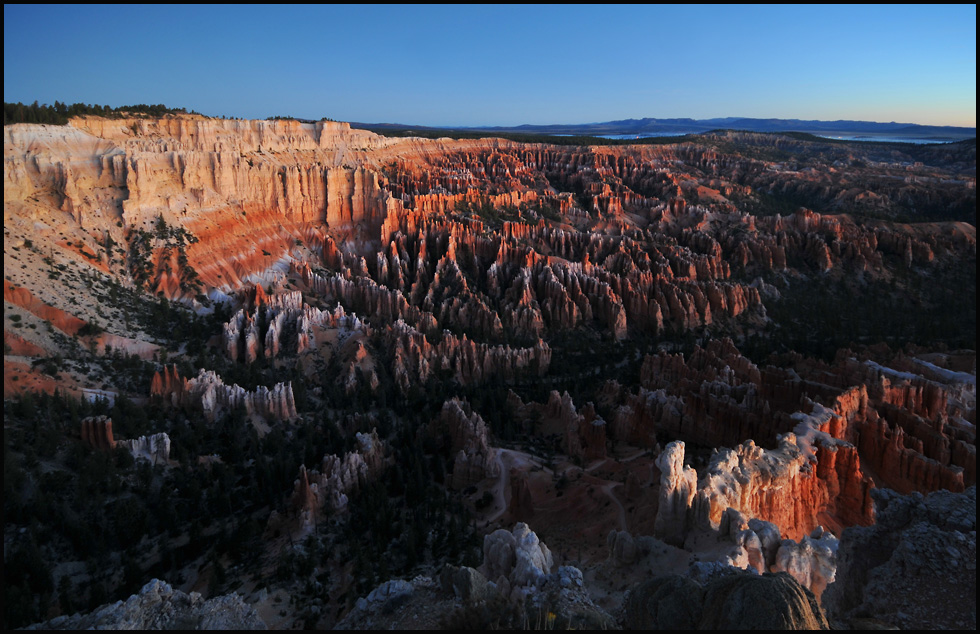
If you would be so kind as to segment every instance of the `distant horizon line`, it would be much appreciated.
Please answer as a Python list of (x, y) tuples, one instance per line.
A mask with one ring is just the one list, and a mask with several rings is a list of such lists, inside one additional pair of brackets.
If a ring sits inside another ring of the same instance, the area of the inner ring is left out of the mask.
[[(588, 127), (638, 124), (655, 125), (722, 125), (741, 121), (801, 124), (806, 125), (825, 124), (864, 124), (878, 126), (895, 126), (929, 128), (941, 128), (960, 131), (976, 131), (976, 125), (960, 125), (855, 119), (806, 119), (795, 117), (772, 117), (726, 116), (702, 118), (686, 117), (635, 117), (572, 123), (524, 123), (507, 125), (498, 123), (462, 124), (441, 123), (437, 124), (407, 123), (396, 120), (369, 121), (333, 116), (307, 117), (290, 114), (271, 114), (267, 116), (255, 117), (206, 114), (184, 106), (168, 108), (218, 119), (223, 118), (265, 120), (289, 118), (306, 121), (330, 120), (374, 126), (395, 126), (403, 128), (452, 129), (468, 129), (476, 131), (491, 130), (509, 130), (555, 128), (584, 128)], [(10, 102), (5, 99), (5, 105), (20, 105), (53, 108), (55, 104), (41, 103), (36, 99), (31, 102)], [(55, 100), (65, 106), (81, 105), (102, 106), (102, 104), (88, 104)], [(113, 110), (119, 110), (143, 104), (109, 106)]]
[[(649, 117), (618, 119), (580, 123), (525, 123), (513, 125), (495, 124), (428, 124), (406, 123), (395, 121), (360, 121), (340, 119), (335, 120), (372, 125), (406, 126), (439, 129), (467, 128), (480, 130), (497, 128), (504, 129), (514, 129), (524, 127), (565, 127), (605, 125), (632, 122), (655, 122), (659, 123), (688, 122), (694, 123), (752, 121), (792, 122), (809, 123), (858, 123), (865, 124), (926, 127), (933, 128), (950, 128), (966, 130), (976, 130), (976, 126), (888, 121), (878, 121), (858, 119), (810, 119), (771, 117), (752, 117), (730, 116), (698, 119), (690, 117)], [(301, 117), (294, 118), (315, 121), (315, 119)]]

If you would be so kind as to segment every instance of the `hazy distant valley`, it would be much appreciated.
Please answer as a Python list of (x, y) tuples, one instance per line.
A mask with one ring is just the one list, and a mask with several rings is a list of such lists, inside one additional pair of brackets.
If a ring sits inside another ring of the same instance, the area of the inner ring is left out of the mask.
[[(460, 128), (448, 132), (477, 133), (575, 136), (590, 136), (621, 139), (637, 139), (650, 137), (706, 134), (721, 130), (736, 130), (740, 131), (783, 134), (788, 133), (812, 135), (827, 138), (840, 138), (852, 140), (927, 143), (953, 142), (976, 139), (976, 127), (939, 126), (847, 120), (827, 121), (788, 119), (766, 119), (739, 117), (723, 117), (708, 119), (675, 118), (663, 119), (650, 118), (617, 120), (597, 123), (562, 125), (532, 125)], [(423, 126), (387, 123), (383, 124), (352, 124), (378, 132), (412, 132), (426, 135), (440, 130)]]
[[(339, 122), (253, 121), (184, 116), (77, 119), (66, 125), (17, 124), (4, 126), (4, 504), (5, 626), (20, 627), (125, 599), (157, 578), (193, 612), (196, 625), (294, 627), (682, 627), (640, 607), (641, 597), (730, 583), (728, 567), (791, 574), (785, 590), (815, 615), (809, 625), (859, 626), (866, 621), (904, 627), (975, 627), (976, 339), (976, 140), (936, 145), (824, 142), (800, 135), (727, 131), (634, 145), (576, 145), (499, 139), (386, 137)], [(659, 573), (678, 573), (675, 589), (648, 584)], [(902, 494), (948, 491), (924, 500), (877, 493), (886, 488)]]

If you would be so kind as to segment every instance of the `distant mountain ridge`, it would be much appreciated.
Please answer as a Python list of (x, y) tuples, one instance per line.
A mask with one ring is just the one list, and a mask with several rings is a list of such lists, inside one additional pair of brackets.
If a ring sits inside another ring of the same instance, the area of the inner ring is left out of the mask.
[[(895, 136), (960, 140), (976, 137), (976, 127), (934, 126), (892, 122), (887, 123), (847, 120), (828, 121), (789, 119), (766, 119), (735, 117), (706, 119), (676, 118), (659, 119), (655, 118), (630, 119), (584, 124), (554, 124), (544, 125), (526, 124), (518, 126), (487, 126), (455, 127), (451, 129), (479, 132), (507, 132), (582, 136), (621, 135), (698, 134), (722, 128), (761, 132), (802, 132), (826, 135), (862, 135)], [(354, 127), (366, 126), (375, 129), (411, 129), (428, 130), (443, 129), (431, 126), (414, 126), (403, 124), (363, 124), (353, 123)]]

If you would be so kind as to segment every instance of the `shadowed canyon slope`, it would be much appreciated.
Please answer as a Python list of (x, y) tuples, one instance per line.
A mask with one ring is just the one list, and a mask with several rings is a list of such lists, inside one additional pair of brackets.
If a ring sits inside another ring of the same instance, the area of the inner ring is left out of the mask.
[[(709, 564), (791, 575), (816, 604), (835, 576), (837, 541), (846, 527), (875, 524), (874, 489), (962, 492), (976, 483), (976, 142), (930, 146), (824, 143), (777, 135), (725, 131), (678, 143), (580, 147), (501, 140), (386, 138), (336, 122), (250, 121), (180, 117), (72, 120), (67, 126), (15, 125), (4, 128), (4, 424), (12, 430), (10, 488), (4, 499), (11, 527), (30, 524), (38, 494), (31, 469), (51, 491), (45, 518), (63, 528), (5, 538), (7, 550), (43, 560), (66, 600), (23, 584), (21, 625), (136, 591), (156, 576), (185, 591), (226, 592), (234, 583), (271, 626), (322, 625), (367, 618), (359, 600), (381, 582), (445, 572), (453, 580), (478, 563), (483, 537), (522, 521), (553, 550), (555, 571), (530, 582), (490, 578), (507, 602), (541, 590), (568, 580), (590, 590), (578, 608), (618, 613), (626, 585), (658, 570), (689, 573), (706, 588)], [(110, 499), (87, 474), (99, 462), (114, 487)], [(108, 510), (94, 517), (71, 505), (101, 499)], [(34, 424), (44, 407), (51, 425)], [(283, 596), (294, 601), (276, 617)]]

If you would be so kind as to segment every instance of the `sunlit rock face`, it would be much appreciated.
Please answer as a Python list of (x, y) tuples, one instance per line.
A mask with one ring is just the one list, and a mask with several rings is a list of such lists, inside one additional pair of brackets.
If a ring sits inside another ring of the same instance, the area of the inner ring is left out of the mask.
[[(727, 342), (715, 341), (686, 360), (676, 355), (648, 356), (642, 369), (644, 386), (632, 400), (615, 427), (625, 437), (644, 437), (643, 427), (706, 445), (736, 447), (713, 458), (707, 472), (720, 481), (730, 481), (729, 471), (741, 473), (729, 483), (736, 491), (754, 477), (773, 477), (775, 481), (823, 482), (816, 487), (787, 488), (785, 501), (752, 494), (733, 493), (739, 504), (755, 508), (751, 515), (773, 521), (792, 535), (809, 534), (819, 513), (827, 512), (843, 526), (871, 521), (870, 480), (862, 471), (862, 464), (869, 466), (886, 485), (905, 491), (944, 488), (956, 491), (975, 481), (975, 436), (970, 425), (956, 422), (964, 416), (975, 416), (975, 405), (957, 398), (954, 406), (946, 396), (948, 392), (972, 394), (968, 375), (929, 378), (909, 372), (901, 372), (872, 361), (863, 362), (844, 356), (833, 365), (800, 363), (792, 369), (757, 368)], [(760, 472), (746, 465), (759, 461), (780, 465), (781, 472), (768, 468)], [(719, 513), (717, 504), (709, 504), (707, 514), (717, 524)], [(896, 358), (895, 365), (909, 365), (908, 361)], [(769, 451), (759, 448), (766, 445), (775, 447)]]
[[(847, 216), (827, 216), (804, 210), (788, 217), (755, 217), (737, 213), (728, 197), (748, 195), (764, 181), (769, 188), (821, 179), (753, 160), (729, 157), (697, 146), (557, 148), (486, 139), (469, 141), (389, 139), (334, 122), (234, 121), (181, 117), (156, 120), (83, 118), (63, 127), (19, 125), (5, 128), (5, 200), (44, 220), (72, 223), (91, 239), (130, 247), (146, 232), (140, 253), (145, 270), (136, 282), (155, 294), (192, 301), (198, 293), (235, 291), (255, 276), (320, 263), (336, 275), (307, 282), (369, 318), (400, 319), (423, 330), (448, 328), (491, 339), (507, 333), (529, 341), (555, 331), (595, 324), (620, 341), (632, 332), (657, 333), (703, 327), (734, 319), (765, 319), (759, 288), (737, 280), (733, 273), (785, 272), (801, 265), (825, 272), (841, 266), (874, 274), (882, 270), (882, 256), (895, 253), (911, 263), (927, 263), (952, 249), (975, 248), (975, 231), (939, 232), (897, 225), (859, 225)], [(839, 205), (853, 193), (840, 174), (819, 185)], [(921, 189), (911, 184), (889, 196), (915, 198)]]
[[(658, 548), (725, 550), (714, 561), (763, 573), (784, 572), (819, 598), (835, 578), (839, 537), (844, 527), (873, 525), (875, 486), (905, 493), (968, 489), (976, 479), (975, 352), (899, 353), (859, 343), (818, 357), (773, 342), (810, 312), (823, 309), (846, 329), (871, 305), (870, 287), (915, 305), (933, 277), (976, 259), (975, 226), (960, 222), (893, 223), (899, 217), (975, 206), (975, 149), (935, 149), (935, 168), (880, 154), (871, 167), (837, 147), (808, 145), (786, 136), (722, 133), (696, 141), (647, 146), (573, 147), (499, 140), (389, 139), (337, 123), (221, 121), (190, 116), (159, 119), (77, 119), (65, 126), (5, 126), (5, 355), (53, 392), (42, 361), (58, 352), (57, 333), (98, 355), (117, 345), (155, 363), (149, 403), (202, 412), (205, 422), (243, 413), (259, 430), (288, 434), (347, 408), (367, 420), (388, 409), (395, 426), (414, 420), (413, 438), (439, 454), (439, 484), (470, 503), (493, 498), (483, 520), (485, 575), (511, 599), (552, 583), (578, 583), (536, 535), (567, 555), (588, 539), (609, 551), (593, 557), (627, 570)], [(282, 504), (268, 523), (268, 535), (311, 534), (328, 514), (342, 515), (395, 457), (370, 425), (343, 428), (349, 448), (287, 471)], [(169, 298), (203, 314), (220, 309), (207, 341), (174, 342), (125, 316), (106, 317), (94, 292), (104, 281), (108, 297), (134, 291), (164, 311)], [(169, 464), (169, 436), (114, 440), (109, 418), (91, 418), (74, 431), (93, 449), (123, 446), (155, 464)], [(774, 200), (809, 200), (822, 212), (766, 207)], [(425, 402), (423, 421), (398, 406)], [(492, 528), (517, 519), (535, 523), (500, 532)], [(5, 374), (5, 394), (26, 389)], [(783, 584), (794, 603), (804, 603), (793, 584)], [(953, 288), (942, 309), (958, 310)], [(68, 293), (75, 270), (80, 293)]]
[[(442, 368), (468, 383), (547, 372), (550, 354), (542, 336), (592, 326), (621, 341), (635, 333), (655, 335), (729, 323), (764, 323), (766, 315), (759, 284), (745, 284), (746, 274), (845, 270), (878, 276), (887, 268), (883, 258), (900, 257), (906, 266), (928, 265), (949, 252), (976, 253), (975, 230), (961, 224), (944, 227), (856, 222), (852, 217), (801, 210), (788, 216), (753, 216), (740, 211), (735, 201), (761, 190), (826, 199), (828, 209), (882, 209), (892, 205), (955, 205), (976, 192), (938, 180), (907, 179), (899, 184), (873, 170), (799, 170), (775, 161), (729, 154), (698, 144), (616, 147), (560, 147), (487, 139), (460, 141), (386, 138), (336, 122), (218, 120), (189, 116), (158, 119), (75, 118), (68, 126), (5, 126), (5, 210), (50, 226), (70, 225), (83, 239), (82, 254), (110, 241), (129, 250), (124, 268), (108, 256), (97, 260), (106, 270), (155, 294), (192, 301), (200, 294), (235, 292), (252, 280), (275, 273), (299, 275), (308, 288), (381, 326), (393, 326), (389, 341), (400, 349), (396, 371), (403, 389)], [(288, 350), (308, 350), (310, 327), (323, 317), (298, 300), (257, 334), (254, 314), (236, 315), (226, 327), (225, 342), (231, 358), (275, 357), (281, 352), (283, 328), (300, 331)], [(737, 433), (713, 429), (711, 441), (731, 446), (747, 437), (770, 444), (779, 432), (763, 430), (779, 412), (754, 412)], [(729, 398), (750, 411), (763, 402), (748, 384), (771, 385), (767, 377), (745, 376), (751, 368), (732, 367), (739, 383)], [(724, 417), (732, 407), (709, 393), (685, 403), (685, 419)], [(885, 470), (900, 478), (944, 480), (892, 450)], [(726, 133), (726, 141), (797, 151), (803, 142), (745, 133)], [(926, 442), (926, 452), (965, 454), (963, 447), (938, 448)], [(521, 344), (509, 350), (493, 344), (505, 335)], [(910, 445), (893, 430), (882, 444)], [(672, 417), (677, 406), (647, 402)], [(445, 345), (435, 341), (446, 328), (454, 332)], [(661, 358), (648, 373), (673, 363)], [(5, 282), (5, 297), (21, 291)], [(399, 319), (424, 337), (395, 324)]]
[[(123, 281), (159, 295), (194, 302), (203, 295), (244, 297), (220, 336), (228, 359), (246, 364), (314, 351), (319, 329), (381, 334), (390, 355), (389, 373), (402, 394), (439, 377), (464, 385), (522, 381), (548, 374), (554, 355), (548, 340), (559, 333), (593, 328), (614, 341), (711, 327), (758, 328), (768, 320), (762, 296), (779, 295), (775, 287), (751, 275), (844, 270), (873, 277), (887, 274), (887, 258), (899, 258), (905, 267), (924, 266), (956, 253), (976, 256), (975, 229), (958, 223), (945, 226), (857, 223), (852, 217), (800, 210), (790, 215), (749, 216), (734, 202), (761, 189), (826, 198), (830, 210), (852, 205), (877, 208), (917, 201), (956, 203), (970, 192), (913, 179), (895, 188), (874, 171), (796, 170), (767, 159), (730, 155), (696, 144), (618, 147), (555, 147), (498, 140), (390, 139), (334, 122), (216, 120), (190, 116), (159, 119), (75, 119), (66, 127), (23, 125), (5, 127), (5, 217), (70, 228), (83, 240), (50, 243), (51, 248), (72, 248)], [(652, 446), (658, 434), (710, 446), (736, 448), (748, 440), (777, 451), (818, 404), (834, 410), (818, 428), (838, 444), (797, 435), (807, 460), (820, 455), (817, 479), (828, 482), (826, 493), (808, 493), (797, 503), (821, 506), (827, 497), (842, 522), (868, 521), (870, 514), (859, 457), (887, 484), (901, 491), (962, 488), (975, 481), (975, 434), (968, 425), (975, 408), (941, 378), (905, 378), (909, 371), (842, 360), (828, 370), (807, 366), (790, 370), (755, 366), (729, 341), (714, 339), (688, 359), (664, 351), (644, 358), (640, 389), (619, 400), (611, 418), (569, 402), (550, 414), (562, 419), (565, 452), (585, 460), (602, 458), (609, 440)], [(276, 419), (296, 418), (291, 387), (285, 383), (248, 393), (207, 374), (179, 380), (163, 371), (154, 381), (153, 393), (214, 413), (243, 404), (250, 414)], [(61, 307), (48, 305), (14, 282), (5, 280), (5, 298), (72, 334), (86, 323)], [(380, 388), (369, 345), (361, 342), (345, 363), (342, 380), (347, 394)], [(729, 132), (727, 140), (797, 150), (800, 141)], [(110, 242), (125, 252), (122, 261), (95, 248)], [(293, 279), (306, 293), (270, 287)], [(808, 521), (793, 519), (799, 534), (809, 533)], [(333, 309), (311, 305), (309, 296), (323, 298)]]

